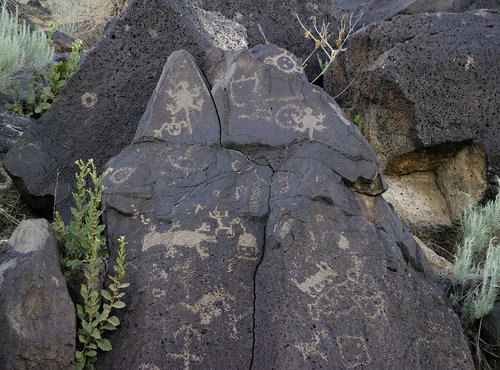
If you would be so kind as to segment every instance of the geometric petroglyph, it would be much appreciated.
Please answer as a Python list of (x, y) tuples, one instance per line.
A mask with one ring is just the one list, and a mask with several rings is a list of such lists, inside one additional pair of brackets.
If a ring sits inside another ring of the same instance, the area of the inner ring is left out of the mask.
[(292, 56), (293, 55), (285, 50), (280, 54), (278, 54), (272, 57), (265, 58), (263, 62), (266, 64), (274, 66), (283, 72), (288, 73), (302, 73), (303, 69), (301, 65), (297, 63), (297, 60)]
[(371, 357), (369, 353), (367, 348), (365, 339), (360, 336), (345, 335), (341, 335), (336, 337), (336, 341), (338, 346), (343, 365), (346, 368), (352, 368), (362, 366), (366, 366), (371, 363)]
[(82, 105), (88, 109), (90, 109), (94, 107), (97, 102), (98, 98), (96, 93), (90, 92), (85, 92), (81, 97), (81, 99)]
[[(370, 275), (360, 273), (361, 262), (357, 258), (353, 258), (354, 266), (347, 271), (346, 279), (339, 283), (331, 285), (324, 289), (325, 282), (313, 303), (308, 304), (310, 313), (313, 320), (320, 320), (321, 316), (338, 318), (342, 316), (348, 316), (354, 312), (362, 314), (372, 320), (383, 317), (385, 305), (385, 301), (382, 294), (375, 281)], [(331, 279), (334, 275), (332, 269), (320, 271), (320, 273), (325, 273), (331, 271), (328, 283), (331, 283)], [(312, 282), (318, 273), (309, 278)], [(311, 297), (314, 296), (308, 292)]]
[(228, 293), (221, 287), (220, 287), (211, 292), (206, 294), (197, 302), (193, 306), (186, 303), (182, 303), (189, 311), (200, 315), (201, 325), (207, 325), (211, 323), (213, 319), (221, 316), (223, 311), (226, 312), (231, 312), (231, 307), (226, 301), (235, 301), (236, 297)]
[(182, 325), (179, 329), (174, 332), (174, 339), (177, 341), (180, 336), (183, 341), (183, 352), (175, 354), (170, 353), (166, 355), (171, 358), (183, 360), (184, 368), (185, 370), (189, 370), (191, 362), (199, 362), (203, 359), (199, 355), (191, 354), (190, 349), (193, 339), (196, 339), (198, 342), (201, 341), (201, 334), (189, 324), (190, 325)]
[(164, 123), (160, 129), (153, 130), (155, 137), (161, 138), (165, 130), (169, 135), (176, 136), (180, 135), (183, 129), (186, 129), (192, 135), (191, 116), (191, 112), (196, 111), (201, 112), (204, 104), (204, 100), (201, 95), (201, 87), (191, 84), (186, 81), (182, 81), (173, 89), (165, 89), (165, 92), (168, 98), (164, 108), (169, 112), (170, 120)]
[(135, 169), (130, 167), (124, 167), (112, 172), (110, 176), (110, 180), (115, 184), (121, 184), (126, 182), (130, 176), (134, 173)]
[(310, 140), (313, 139), (314, 130), (321, 132), (327, 127), (322, 124), (325, 118), (324, 114), (315, 115), (313, 111), (310, 107), (301, 107), (298, 105), (291, 104), (284, 106), (277, 111), (275, 118), (277, 124), (281, 127), (287, 129), (291, 129), (295, 131), (304, 133), (304, 132), (308, 131)]
[(313, 275), (307, 278), (300, 284), (296, 279), (292, 278), (291, 281), (294, 282), (298, 289), (305, 293), (309, 294), (311, 297), (315, 297), (319, 295), (327, 284), (332, 284), (333, 280), (337, 274), (330, 268), (326, 262), (320, 262), (316, 265), (319, 270)]

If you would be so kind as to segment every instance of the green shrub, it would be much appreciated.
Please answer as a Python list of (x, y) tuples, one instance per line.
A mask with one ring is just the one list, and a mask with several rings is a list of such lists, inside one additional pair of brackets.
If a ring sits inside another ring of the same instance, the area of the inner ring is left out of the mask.
[[(54, 212), (53, 228), (57, 239), (61, 242), (63, 249), (62, 263), (67, 277), (73, 268), (81, 264), (86, 265), (85, 274), (86, 282), (82, 285), (80, 290), (84, 305), (77, 304), (77, 315), (79, 320), (78, 339), (77, 349), (75, 353), (75, 369), (93, 368), (93, 364), (97, 359), (98, 350), (107, 351), (112, 349), (111, 343), (101, 335), (107, 330), (116, 330), (120, 322), (116, 316), (110, 316), (113, 308), (119, 309), (125, 307), (125, 303), (119, 299), (126, 294), (120, 291), (130, 285), (124, 282), (126, 265), (125, 260), (125, 241), (122, 236), (119, 240), (119, 248), (116, 263), (113, 267), (116, 274), (109, 277), (112, 281), (107, 290), (98, 290), (98, 278), (100, 266), (103, 262), (102, 258), (107, 255), (107, 251), (104, 247), (105, 238), (101, 235), (106, 225), (100, 224), (101, 211), (100, 206), (102, 194), (105, 189), (101, 184), (105, 176), (110, 173), (112, 169), (108, 169), (99, 177), (92, 159), (86, 162), (80, 160), (75, 162), (80, 170), (76, 175), (77, 183), (77, 190), (73, 195), (77, 206), (70, 209), (75, 220), (65, 225), (58, 212)], [(87, 188), (87, 176), (91, 177), (91, 187)]]
[(12, 16), (7, 9), (6, 2), (0, 8), (0, 92), (6, 95), (16, 101), (34, 97), (34, 87), (32, 83), (22, 84), (14, 78), (17, 73), (27, 70), (39, 71), (45, 66), (52, 61), (54, 54), (53, 48), (49, 45), (47, 36), (41, 32), (33, 32), (24, 21), (19, 25), (18, 9)]
[[(465, 210), (461, 221), (461, 229), (463, 241), (457, 248), (455, 260), (453, 279), (455, 291), (451, 298), (453, 303), (459, 308), (461, 320), (464, 326), (468, 326), (489, 313), (497, 299), (500, 285), (500, 192), (494, 201), (489, 202), (483, 206), (475, 205)], [(500, 186), (500, 179), (496, 179)]]

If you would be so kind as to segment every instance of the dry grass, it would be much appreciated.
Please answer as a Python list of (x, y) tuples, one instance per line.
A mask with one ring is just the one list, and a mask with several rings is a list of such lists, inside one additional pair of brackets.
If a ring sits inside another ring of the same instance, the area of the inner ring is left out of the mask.
[(5, 189), (0, 190), (0, 220), (1, 224), (0, 231), (0, 240), (8, 240), (19, 223), (21, 221), (28, 218), (32, 218), (36, 217), (35, 215), (27, 203), (22, 200), (19, 194), (13, 185), (11, 185)]
[(46, 4), (59, 28), (63, 32), (70, 35), (76, 39), (82, 39), (85, 46), (90, 46), (91, 42), (99, 38), (102, 34), (108, 21), (114, 17), (119, 15), (126, 7), (128, 0), (47, 0)]

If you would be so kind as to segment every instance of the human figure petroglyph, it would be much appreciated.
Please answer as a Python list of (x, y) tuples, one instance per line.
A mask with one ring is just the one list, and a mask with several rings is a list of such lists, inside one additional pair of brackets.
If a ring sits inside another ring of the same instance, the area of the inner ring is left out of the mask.
[(232, 308), (228, 302), (233, 302), (237, 299), (232, 295), (226, 292), (221, 285), (214, 290), (206, 294), (195, 303), (193, 305), (183, 302), (182, 305), (192, 312), (199, 315), (201, 324), (206, 325), (210, 324), (215, 318), (220, 317), (223, 313), (232, 311)]
[(202, 97), (202, 89), (198, 86), (189, 84), (187, 81), (181, 81), (177, 86), (164, 90), (167, 96), (166, 101), (165, 108), (169, 115), (169, 120), (164, 123), (162, 127), (153, 131), (155, 136), (161, 138), (164, 132), (167, 132), (169, 135), (176, 136), (180, 135), (184, 129), (190, 135), (192, 134), (191, 117), (193, 111), (201, 112), (204, 104), (204, 100)]
[(201, 342), (201, 333), (190, 324), (188, 325), (181, 325), (178, 330), (174, 331), (174, 339), (183, 341), (183, 353), (168, 353), (167, 356), (176, 359), (183, 360), (184, 370), (189, 370), (192, 362), (201, 362), (203, 358), (199, 355), (194, 354), (190, 352), (190, 348), (194, 339)]

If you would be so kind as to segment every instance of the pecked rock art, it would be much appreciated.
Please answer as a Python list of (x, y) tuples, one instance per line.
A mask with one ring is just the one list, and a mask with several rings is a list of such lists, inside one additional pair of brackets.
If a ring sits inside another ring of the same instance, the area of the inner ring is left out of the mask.
[[(211, 54), (204, 65), (207, 83), (190, 54), (181, 50), (169, 58), (132, 143), (107, 163), (115, 172), (105, 180), (104, 213), (111, 250), (116, 248), (115, 240), (123, 234), (128, 242), (127, 310), (120, 313), (121, 328), (110, 337), (114, 349), (101, 357), (97, 366), (141, 369), (272, 368), (414, 368), (436, 366), (440, 368), (469, 368), (473, 365), (457, 319), (430, 276), (430, 267), (424, 254), (381, 195), (386, 188), (373, 152), (359, 132), (343, 116), (332, 98), (308, 83), (294, 56), (275, 46), (269, 45), (243, 51)], [(163, 128), (174, 122), (183, 122), (178, 136)]]
[[(58, 197), (56, 207), (66, 222), (72, 217), (69, 211), (74, 202), (71, 193), (74, 189), (76, 167), (73, 163), (79, 159), (93, 158), (100, 171), (105, 163), (132, 142), (139, 123), (167, 59), (173, 51), (186, 48), (198, 62), (202, 61), (207, 50), (213, 47), (236, 50), (246, 46), (246, 31), (244, 27), (215, 12), (199, 9), (189, 0), (134, 0), (123, 14), (110, 25), (101, 40), (93, 47), (76, 73), (47, 113), (29, 128), (5, 158), (4, 166), (23, 197), (38, 211), (51, 217), (54, 194)], [(189, 121), (196, 118), (185, 116), (207, 110), (198, 98), (202, 99), (208, 96), (198, 97), (195, 91), (188, 91), (179, 86), (182, 91), (171, 91), (170, 96), (177, 96), (180, 101), (200, 106), (198, 111), (187, 107), (163, 106), (169, 125), (155, 127), (158, 136), (169, 134), (181, 137), (190, 131)], [(170, 93), (158, 91), (158, 99), (162, 99)], [(37, 143), (36, 149), (27, 146), (31, 143)], [(199, 87), (192, 84), (194, 90)]]

